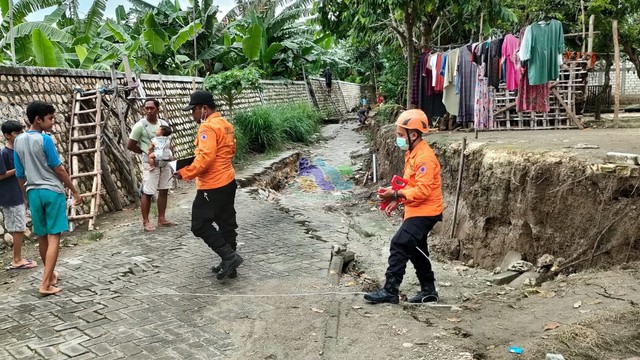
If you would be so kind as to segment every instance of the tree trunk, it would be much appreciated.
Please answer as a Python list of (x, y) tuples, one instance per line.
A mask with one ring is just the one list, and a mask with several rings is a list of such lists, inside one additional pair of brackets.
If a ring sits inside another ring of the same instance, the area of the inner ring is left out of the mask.
[[(604, 58), (605, 62), (604, 75), (604, 80), (603, 85), (600, 91), (596, 96), (595, 102), (596, 100), (594, 115), (595, 120), (601, 120), (601, 114), (603, 104), (601, 99), (609, 97), (605, 95), (609, 92), (610, 82), (610, 73), (613, 63), (610, 55), (605, 55)], [(606, 104), (607, 106), (610, 104)]]
[(636, 50), (632, 45), (630, 41), (623, 36), (620, 37), (620, 42), (622, 45), (624, 51), (628, 57), (628, 59), (634, 66), (636, 70), (636, 74), (640, 79), (640, 55), (637, 48)]
[(408, 109), (412, 108), (418, 104), (411, 104), (411, 95), (413, 91), (414, 61), (415, 63), (415, 44), (413, 40), (414, 22), (413, 14), (408, 4), (404, 9), (404, 23), (406, 40), (407, 52), (407, 61), (408, 67), (407, 72), (408, 76), (407, 83), (407, 97), (406, 108)]

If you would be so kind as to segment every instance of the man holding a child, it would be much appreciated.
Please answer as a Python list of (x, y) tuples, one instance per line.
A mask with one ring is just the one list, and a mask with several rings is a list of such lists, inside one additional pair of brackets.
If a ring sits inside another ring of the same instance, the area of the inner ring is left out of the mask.
[[(145, 116), (134, 125), (130, 134), (127, 146), (129, 150), (141, 156), (143, 171), (141, 194), (141, 208), (144, 231), (154, 231), (155, 228), (150, 221), (149, 216), (153, 195), (158, 192), (157, 202), (158, 208), (158, 226), (172, 226), (177, 224), (166, 219), (165, 215), (167, 206), (168, 193), (173, 184), (173, 169), (168, 165), (170, 158), (164, 159), (162, 154), (170, 154), (170, 144), (165, 141), (160, 142), (169, 147), (166, 152), (158, 148), (158, 128), (168, 129), (168, 123), (158, 117), (159, 109), (159, 103), (157, 99), (149, 98), (144, 101), (144, 110)], [(154, 161), (155, 167), (150, 164), (150, 147), (152, 143), (156, 144), (151, 150), (155, 152)], [(166, 131), (161, 130), (166, 135)]]

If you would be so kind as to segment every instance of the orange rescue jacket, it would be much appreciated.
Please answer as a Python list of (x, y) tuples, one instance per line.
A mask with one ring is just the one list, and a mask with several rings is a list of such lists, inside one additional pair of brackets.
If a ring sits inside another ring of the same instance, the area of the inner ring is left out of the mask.
[(403, 178), (408, 180), (408, 185), (401, 191), (406, 199), (404, 203), (405, 205), (404, 218), (424, 216), (436, 216), (442, 214), (444, 208), (440, 172), (440, 164), (435, 154), (426, 141), (422, 140), (410, 151), (406, 152)]
[(222, 118), (220, 113), (216, 112), (208, 116), (204, 122), (200, 125), (197, 136), (195, 140), (195, 158), (192, 164), (181, 169), (179, 171), (183, 179), (188, 180), (196, 178), (196, 187), (200, 190), (206, 190), (219, 188), (230, 183), (235, 177), (235, 172), (232, 162), (236, 152), (236, 142), (234, 134), (234, 128), (226, 119)]

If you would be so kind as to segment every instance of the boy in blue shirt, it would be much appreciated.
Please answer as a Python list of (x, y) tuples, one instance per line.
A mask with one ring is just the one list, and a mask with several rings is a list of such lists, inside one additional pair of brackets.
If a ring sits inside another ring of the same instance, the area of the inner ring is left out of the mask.
[(74, 206), (82, 203), (82, 199), (72, 182), (60, 159), (52, 139), (49, 135), (42, 133), (53, 129), (55, 109), (51, 104), (41, 101), (34, 101), (27, 105), (26, 113), (31, 127), (27, 132), (20, 135), (14, 140), (14, 160), (18, 181), (26, 195), (32, 219), (34, 233), (38, 236), (40, 257), (45, 267), (42, 282), (39, 289), (40, 296), (54, 295), (62, 290), (56, 286), (58, 279), (58, 275), (55, 270), (59, 250), (60, 236), (62, 232), (68, 230), (68, 222), (66, 212), (66, 202), (64, 184), (70, 189), (75, 200)]
[(8, 120), (1, 124), (1, 130), (6, 140), (6, 147), (0, 151), (0, 208), (3, 214), (6, 232), (11, 233), (13, 241), (13, 259), (8, 269), (13, 270), (31, 269), (37, 267), (37, 263), (30, 259), (26, 259), (22, 258), (22, 242), (24, 233), (26, 226), (26, 211), (23, 194), (21, 190), (17, 179), (15, 175), (13, 143), (16, 137), (23, 132), (23, 126), (18, 121)]

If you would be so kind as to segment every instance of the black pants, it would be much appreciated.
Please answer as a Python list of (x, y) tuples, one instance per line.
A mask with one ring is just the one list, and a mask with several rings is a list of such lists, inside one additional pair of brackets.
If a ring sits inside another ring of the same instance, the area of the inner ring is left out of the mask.
[(387, 271), (385, 275), (388, 277), (392, 276), (400, 280), (404, 277), (407, 263), (410, 260), (414, 266), (418, 278), (420, 282), (435, 281), (434, 275), (430, 261), (425, 257), (429, 255), (427, 239), (429, 233), (437, 222), (442, 220), (442, 215), (430, 217), (416, 217), (405, 219), (400, 228), (391, 240)]
[(191, 230), (195, 236), (202, 238), (207, 245), (214, 251), (228, 244), (235, 250), (237, 245), (236, 240), (237, 235), (236, 230), (238, 226), (236, 220), (236, 213), (234, 205), (237, 184), (235, 180), (222, 187), (209, 190), (198, 190), (192, 206), (192, 217)]

